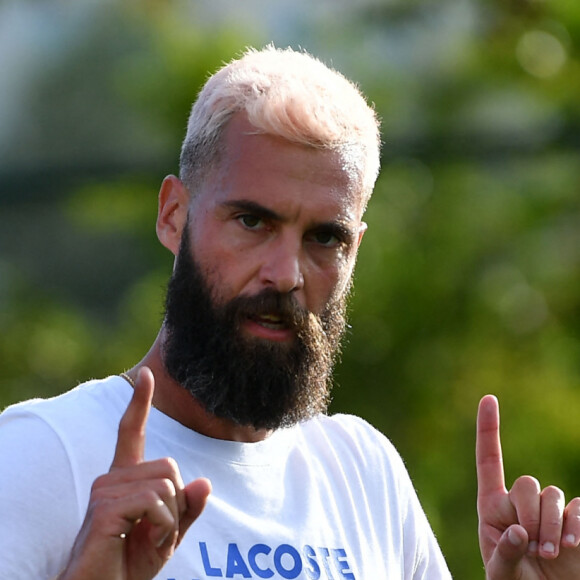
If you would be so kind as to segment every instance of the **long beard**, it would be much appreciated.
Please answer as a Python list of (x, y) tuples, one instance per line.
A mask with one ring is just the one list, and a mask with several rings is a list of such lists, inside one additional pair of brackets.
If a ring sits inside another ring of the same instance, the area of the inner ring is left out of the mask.
[[(212, 297), (212, 292), (200, 268), (191, 256), (186, 226), (182, 239), (176, 266), (167, 290), (163, 352), (164, 364), (169, 375), (192, 394), (209, 413), (245, 426), (252, 426), (257, 429), (273, 429), (292, 425), (326, 411), (329, 403), (332, 371), (345, 328), (346, 292), (329, 304), (321, 315), (317, 316), (301, 308), (292, 294), (281, 294), (270, 289), (253, 296), (240, 296), (222, 305), (216, 305)], [(290, 344), (245, 337), (239, 329), (245, 320), (273, 314), (279, 316), (286, 326), (293, 330), (295, 337)]]

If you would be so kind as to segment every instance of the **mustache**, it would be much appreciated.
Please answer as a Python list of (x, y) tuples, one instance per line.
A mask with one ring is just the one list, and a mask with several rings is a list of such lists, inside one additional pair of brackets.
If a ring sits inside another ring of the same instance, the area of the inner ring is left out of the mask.
[(310, 313), (307, 309), (301, 306), (293, 294), (281, 293), (272, 289), (266, 289), (255, 295), (249, 296), (239, 296), (231, 300), (227, 307), (228, 313), (237, 325), (248, 318), (258, 318), (268, 316), (274, 316), (279, 318), (280, 322), (290, 329), (299, 333), (302, 330), (308, 325)]

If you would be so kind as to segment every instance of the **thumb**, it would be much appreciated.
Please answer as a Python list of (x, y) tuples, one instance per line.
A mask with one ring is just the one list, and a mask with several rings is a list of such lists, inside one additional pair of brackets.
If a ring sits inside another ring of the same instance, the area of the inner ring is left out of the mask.
[(487, 580), (508, 580), (515, 579), (520, 577), (520, 568), (522, 559), (526, 555), (529, 541), (527, 532), (521, 525), (512, 525), (503, 533), (497, 545), (493, 555), (489, 561), (486, 568), (486, 576)]
[(180, 519), (179, 528), (179, 543), (193, 522), (199, 517), (206, 505), (208, 497), (212, 490), (211, 482), (205, 478), (199, 478), (190, 483), (185, 487), (185, 491), (187, 502), (187, 509)]

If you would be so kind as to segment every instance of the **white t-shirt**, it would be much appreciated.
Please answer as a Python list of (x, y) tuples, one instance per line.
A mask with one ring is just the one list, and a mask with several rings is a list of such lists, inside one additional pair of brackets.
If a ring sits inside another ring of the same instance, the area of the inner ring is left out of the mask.
[[(189, 429), (153, 408), (147, 426), (145, 460), (170, 456), (177, 460), (184, 482), (203, 476), (212, 480), (213, 491), (204, 512), (192, 526), (175, 554), (155, 579), (162, 580), (206, 580), (216, 578), (256, 578), (322, 580), (447, 579), (451, 577), (399, 455), (386, 438), (360, 418), (345, 415), (321, 416), (292, 428), (279, 430), (259, 443), (243, 443), (211, 439)], [(0, 417), (0, 579), (39, 580), (52, 578), (64, 567), (85, 514), (93, 480), (109, 470), (115, 448), (118, 424), (133, 391), (123, 378), (115, 376), (99, 381), (90, 381), (54, 399), (28, 401), (8, 408)]]

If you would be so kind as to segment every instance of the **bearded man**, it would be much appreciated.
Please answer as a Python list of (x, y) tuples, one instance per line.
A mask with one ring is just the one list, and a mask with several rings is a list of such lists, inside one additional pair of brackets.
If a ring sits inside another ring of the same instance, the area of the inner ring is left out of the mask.
[[(0, 578), (79, 580), (183, 580), (215, 578), (394, 579), (447, 579), (450, 574), (401, 460), (387, 439), (360, 418), (326, 415), (333, 365), (345, 326), (345, 308), (358, 248), (366, 228), (362, 218), (379, 169), (379, 130), (375, 114), (354, 85), (307, 54), (269, 48), (247, 52), (210, 78), (193, 107), (182, 151), (179, 177), (167, 176), (159, 191), (158, 238), (175, 256), (174, 271), (168, 287), (165, 318), (156, 341), (142, 360), (126, 373), (82, 385), (52, 400), (27, 402), (8, 409), (0, 418), (0, 456), (4, 470), (0, 478)], [(553, 492), (541, 503), (558, 529), (532, 525), (534, 497), (522, 483), (511, 497), (498, 484), (502, 477), (494, 400), (483, 401), (479, 443), (481, 540), (489, 578), (520, 578), (522, 564), (534, 574), (537, 561), (557, 563), (566, 574), (577, 571), (580, 505), (575, 499), (563, 513)], [(526, 555), (527, 547), (539, 539), (552, 543), (552, 553)]]

